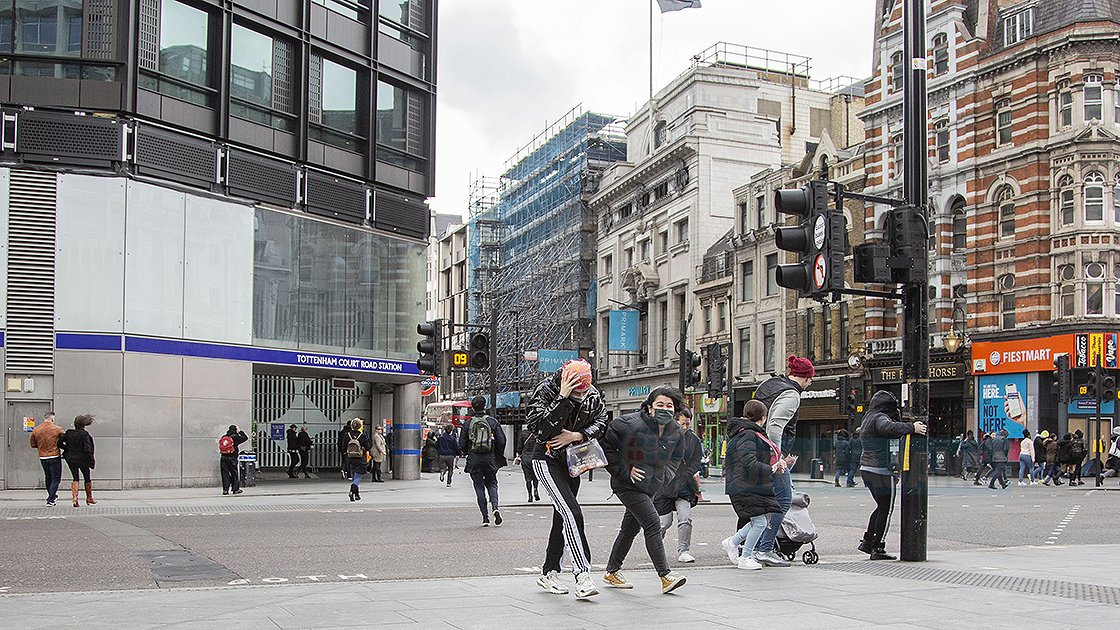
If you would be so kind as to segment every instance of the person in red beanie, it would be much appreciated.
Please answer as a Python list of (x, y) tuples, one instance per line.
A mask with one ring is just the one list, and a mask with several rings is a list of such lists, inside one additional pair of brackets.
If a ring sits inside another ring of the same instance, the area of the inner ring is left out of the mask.
[(791, 454), (796, 432), (797, 417), (802, 393), (812, 382), (815, 372), (812, 362), (807, 358), (790, 355), (787, 362), (787, 374), (775, 375), (763, 382), (755, 391), (754, 398), (764, 403), (768, 409), (767, 419), (765, 428), (767, 436), (780, 451), (786, 463), (785, 471), (773, 475), (774, 491), (780, 510), (772, 514), (769, 526), (759, 539), (752, 557), (756, 562), (765, 566), (787, 567), (791, 564), (775, 552), (775, 538), (784, 517), (791, 505), (792, 491), (790, 472), (797, 458)]

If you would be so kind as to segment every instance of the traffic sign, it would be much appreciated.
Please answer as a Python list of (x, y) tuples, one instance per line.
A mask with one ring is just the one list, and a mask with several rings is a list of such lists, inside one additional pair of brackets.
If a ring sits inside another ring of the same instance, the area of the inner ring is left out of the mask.
[(813, 274), (814, 286), (818, 289), (822, 289), (825, 285), (826, 280), (827, 262), (825, 254), (819, 254), (814, 261), (814, 267)]

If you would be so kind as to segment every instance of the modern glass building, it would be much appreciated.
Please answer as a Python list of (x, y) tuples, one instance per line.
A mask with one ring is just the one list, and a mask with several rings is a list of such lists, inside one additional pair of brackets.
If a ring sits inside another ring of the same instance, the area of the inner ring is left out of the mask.
[(64, 426), (82, 412), (96, 415), (97, 483), (103, 487), (206, 485), (218, 481), (216, 440), (231, 423), (256, 432), (253, 443), (263, 466), (282, 464), (284, 425), (306, 424), (316, 443), (312, 466), (333, 465), (333, 439), (340, 422), (355, 416), (392, 427), (400, 475), (417, 470), (420, 399), (414, 350), (416, 323), (424, 318), (425, 251), (431, 218), (424, 200), (433, 193), (436, 0), (1, 0), (0, 7), (0, 311), (7, 449), (0, 449), (0, 489), (41, 486), (41, 470), (24, 431), (53, 409)]

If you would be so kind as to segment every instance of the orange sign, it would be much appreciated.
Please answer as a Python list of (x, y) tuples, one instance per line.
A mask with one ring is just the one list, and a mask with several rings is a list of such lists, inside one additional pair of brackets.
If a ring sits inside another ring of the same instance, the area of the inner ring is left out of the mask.
[(1059, 335), (1043, 338), (998, 342), (975, 342), (972, 347), (972, 372), (978, 374), (999, 374), (1054, 371), (1055, 367), (1053, 362), (1057, 355), (1064, 353), (1071, 354), (1074, 350), (1074, 335)]

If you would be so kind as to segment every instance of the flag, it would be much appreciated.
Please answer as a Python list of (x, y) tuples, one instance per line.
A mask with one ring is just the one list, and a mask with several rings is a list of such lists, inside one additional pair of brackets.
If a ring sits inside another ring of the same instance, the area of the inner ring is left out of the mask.
[(657, 0), (657, 1), (662, 13), (690, 8), (701, 8), (701, 4), (700, 0)]

